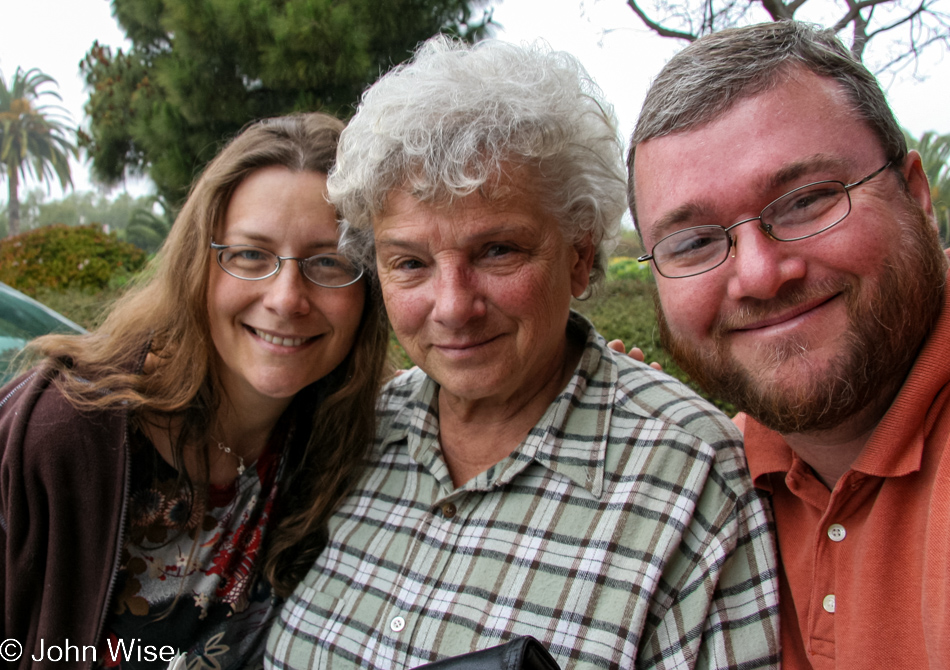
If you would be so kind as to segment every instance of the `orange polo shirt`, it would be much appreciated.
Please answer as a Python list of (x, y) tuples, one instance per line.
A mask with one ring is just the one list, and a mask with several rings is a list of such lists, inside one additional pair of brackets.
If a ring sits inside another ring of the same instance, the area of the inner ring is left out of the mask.
[(782, 569), (780, 574), (783, 660), (785, 669), (876, 668), (950, 668), (950, 293), (947, 289), (942, 314), (894, 402), (854, 464), (831, 492), (816, 478), (809, 467), (789, 449), (781, 436), (742, 414), (735, 418), (744, 434), (749, 467), (756, 486), (772, 494)]

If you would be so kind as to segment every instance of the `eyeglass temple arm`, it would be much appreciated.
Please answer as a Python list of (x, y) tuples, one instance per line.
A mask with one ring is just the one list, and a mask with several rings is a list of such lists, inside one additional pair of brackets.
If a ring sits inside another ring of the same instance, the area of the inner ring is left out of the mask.
[(893, 161), (888, 161), (885, 165), (880, 168), (864, 178), (854, 183), (845, 185), (845, 189), (849, 191), (853, 188), (863, 184), (869, 181), (874, 178), (880, 174), (886, 169), (891, 166)]

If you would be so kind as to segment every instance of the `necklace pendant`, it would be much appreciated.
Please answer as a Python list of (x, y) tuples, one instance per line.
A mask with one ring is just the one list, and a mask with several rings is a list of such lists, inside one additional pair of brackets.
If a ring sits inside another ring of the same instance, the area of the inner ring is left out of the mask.
[(242, 456), (232, 452), (232, 450), (223, 443), (216, 440), (213, 440), (216, 442), (218, 449), (225, 453), (238, 459), (237, 472), (239, 477), (244, 474), (246, 468), (244, 464), (244, 460)]

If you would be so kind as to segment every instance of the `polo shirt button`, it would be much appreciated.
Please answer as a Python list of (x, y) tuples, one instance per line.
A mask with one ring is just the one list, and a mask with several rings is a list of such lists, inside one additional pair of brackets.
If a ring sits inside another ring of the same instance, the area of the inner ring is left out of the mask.
[(453, 518), (456, 514), (457, 510), (456, 506), (452, 503), (447, 503), (442, 506), (442, 512), (445, 518), (449, 519)]
[(391, 620), (390, 625), (391, 630), (398, 633), (404, 629), (406, 625), (406, 622), (404, 618), (399, 615)]
[(845, 539), (847, 533), (845, 527), (840, 524), (832, 524), (828, 529), (827, 534), (830, 539), (835, 542), (840, 542)]
[(822, 602), (823, 609), (829, 613), (834, 613), (836, 608), (836, 604), (835, 595), (831, 594), (825, 596)]

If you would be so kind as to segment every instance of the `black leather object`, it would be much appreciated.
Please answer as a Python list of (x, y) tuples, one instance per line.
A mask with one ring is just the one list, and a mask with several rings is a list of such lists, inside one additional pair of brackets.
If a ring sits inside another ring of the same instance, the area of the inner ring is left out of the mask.
[(531, 636), (523, 636), (501, 645), (445, 659), (418, 667), (415, 670), (560, 670), (559, 665), (541, 643)]

